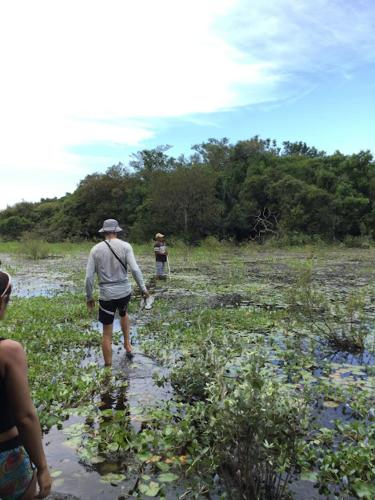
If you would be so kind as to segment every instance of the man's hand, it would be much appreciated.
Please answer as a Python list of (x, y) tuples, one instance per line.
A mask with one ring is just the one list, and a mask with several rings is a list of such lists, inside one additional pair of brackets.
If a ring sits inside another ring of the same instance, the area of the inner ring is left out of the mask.
[(146, 299), (147, 298), (150, 296), (149, 292), (146, 290), (142, 292), (142, 297)]
[(87, 307), (90, 312), (94, 309), (95, 305), (95, 300), (93, 299), (89, 299), (91, 300), (87, 300)]

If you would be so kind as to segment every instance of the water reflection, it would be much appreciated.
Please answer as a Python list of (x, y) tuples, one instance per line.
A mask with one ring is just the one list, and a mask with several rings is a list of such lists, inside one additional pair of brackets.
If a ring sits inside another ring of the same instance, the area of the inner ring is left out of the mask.
[(105, 378), (102, 391), (100, 393), (100, 399), (99, 408), (101, 411), (111, 409), (125, 411), (127, 415), (130, 415), (130, 406), (127, 397), (127, 391), (129, 384), (129, 380), (125, 373), (124, 373), (120, 384), (113, 382), (111, 372)]

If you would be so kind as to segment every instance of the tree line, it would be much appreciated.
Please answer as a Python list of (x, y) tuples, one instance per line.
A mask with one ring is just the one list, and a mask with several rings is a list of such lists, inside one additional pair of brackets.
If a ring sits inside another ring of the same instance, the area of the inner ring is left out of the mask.
[(280, 148), (275, 141), (255, 137), (232, 144), (226, 139), (212, 139), (192, 147), (192, 154), (175, 158), (168, 154), (170, 146), (161, 146), (134, 154), (127, 165), (120, 163), (109, 168), (103, 173), (90, 174), (81, 181), (75, 191), (60, 198), (42, 199), (38, 202), (20, 202), (0, 212), (0, 238), (5, 239), (20, 239), (26, 233), (52, 241), (71, 239), (92, 239), (105, 218), (117, 218), (124, 227), (128, 238), (134, 241), (148, 241), (157, 231), (190, 242), (196, 242), (208, 236), (237, 241), (254, 240), (261, 242), (270, 237), (301, 241), (314, 238), (331, 241), (362, 236), (373, 240), (375, 233), (375, 163), (370, 151), (362, 151), (357, 154), (345, 155), (339, 152), (330, 155), (302, 142), (284, 142)]

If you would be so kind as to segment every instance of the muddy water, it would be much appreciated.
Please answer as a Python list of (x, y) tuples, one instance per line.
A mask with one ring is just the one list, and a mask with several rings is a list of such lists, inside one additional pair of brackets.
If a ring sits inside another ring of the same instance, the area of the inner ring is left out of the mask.
[[(129, 473), (125, 481), (114, 484), (103, 482), (103, 474), (120, 472), (118, 463), (104, 463), (94, 467), (89, 467), (81, 463), (75, 450), (71, 448), (66, 444), (68, 428), (72, 425), (83, 422), (83, 418), (71, 417), (64, 425), (63, 429), (59, 430), (54, 426), (44, 438), (48, 462), (57, 476), (55, 480), (54, 489), (61, 495), (74, 495), (82, 500), (100, 498), (106, 500), (111, 500), (125, 494), (134, 487), (137, 477)], [(131, 424), (135, 431), (139, 431), (141, 426), (140, 414), (144, 408), (156, 405), (160, 402), (169, 399), (173, 393), (168, 385), (161, 388), (155, 385), (153, 381), (154, 374), (165, 374), (165, 370), (158, 366), (152, 359), (141, 352), (137, 344), (136, 332), (137, 328), (137, 319), (133, 316), (132, 337), (134, 357), (130, 361), (126, 356), (122, 346), (114, 346), (112, 374), (118, 380), (127, 381), (127, 387), (119, 392), (101, 395), (101, 407), (123, 409), (125, 406), (129, 413)], [(82, 365), (95, 361), (102, 365), (101, 353), (89, 352)], [(121, 327), (117, 318), (114, 324), (114, 332), (119, 332)], [(93, 322), (93, 329), (101, 332), (101, 325), (97, 322)]]
[[(83, 422), (84, 418), (72, 416), (64, 424), (62, 429), (52, 428), (44, 437), (45, 451), (54, 479), (53, 492), (49, 498), (57, 500), (68, 499), (91, 500), (95, 499), (112, 500), (125, 495), (134, 487), (137, 477), (129, 473), (124, 481), (117, 483), (104, 482), (103, 477), (107, 474), (120, 472), (119, 464), (106, 462), (95, 467), (85, 465), (80, 461), (76, 450), (67, 444), (69, 428), (75, 424)], [(165, 374), (165, 368), (161, 368), (149, 357), (143, 354), (137, 344), (137, 325), (145, 320), (136, 314), (132, 318), (132, 340), (134, 356), (132, 360), (127, 359), (123, 347), (114, 345), (112, 374), (118, 380), (127, 382), (126, 389), (116, 394), (102, 394), (100, 405), (115, 408), (126, 407), (134, 430), (139, 432), (141, 424), (140, 414), (146, 408), (170, 398), (172, 393), (169, 386), (159, 387), (154, 384), (153, 379), (154, 374)], [(79, 256), (78, 259), (66, 258), (34, 262), (20, 259), (15, 260), (3, 254), (1, 258), (3, 266), (11, 271), (14, 297), (52, 296), (58, 293), (74, 289), (76, 284), (65, 277), (73, 271), (82, 269), (87, 256)], [(82, 367), (91, 362), (103, 363), (101, 353), (88, 350), (87, 356), (82, 362)], [(119, 320), (114, 321), (114, 332), (121, 332)], [(94, 322), (91, 329), (101, 332), (101, 324)], [(169, 498), (176, 498), (176, 493), (170, 492)]]
[[(103, 475), (109, 472), (118, 472), (118, 464), (105, 463), (95, 467), (89, 467), (80, 462), (77, 452), (65, 444), (68, 436), (65, 432), (70, 426), (83, 421), (78, 417), (71, 417), (64, 425), (63, 429), (52, 428), (44, 438), (48, 461), (55, 476), (54, 494), (50, 497), (56, 500), (76, 498), (86, 500), (99, 498), (111, 500), (125, 495), (134, 486), (136, 479), (131, 473), (125, 473), (126, 479), (116, 485), (103, 482)], [(130, 414), (131, 424), (136, 431), (140, 428), (139, 412), (146, 406), (155, 405), (159, 402), (170, 398), (172, 394), (170, 387), (156, 387), (152, 378), (155, 373), (163, 374), (162, 368), (142, 353), (136, 338), (137, 326), (145, 319), (137, 312), (133, 317), (133, 341), (135, 356), (132, 361), (126, 359), (122, 346), (114, 346), (113, 373), (117, 379), (127, 381), (127, 389), (120, 393), (103, 395), (102, 400), (108, 407), (126, 406)], [(266, 302), (263, 297), (250, 296), (248, 292), (232, 291), (217, 293), (212, 290), (194, 290), (194, 280), (203, 278), (209, 283), (222, 283), (226, 278), (221, 276), (222, 267), (215, 268), (214, 264), (206, 268), (202, 265), (192, 268), (180, 269), (181, 273), (171, 288), (164, 283), (152, 284), (156, 292), (170, 308), (181, 310), (190, 310), (195, 307), (253, 307), (281, 309), (285, 307), (281, 301)], [(14, 260), (2, 255), (3, 264), (15, 266), (14, 277), (14, 293), (22, 298), (40, 295), (51, 296), (57, 293), (74, 289), (74, 281), (66, 278), (85, 267), (86, 255), (81, 256), (35, 262)], [(250, 261), (246, 264), (249, 281), (268, 281), (271, 274), (275, 281), (273, 289), (282, 289), (292, 281), (287, 268), (283, 263), (272, 264), (255, 257), (259, 262)], [(344, 269), (339, 270), (333, 259), (329, 269), (318, 269), (317, 274), (318, 280), (341, 293), (348, 293), (348, 283), (352, 286), (367, 286), (370, 277), (358, 279), (357, 270), (354, 265), (352, 275), (348, 276)], [(309, 481), (298, 481), (291, 485), (294, 496), (300, 500), (323, 499)], [(354, 354), (338, 353), (332, 353), (332, 361), (356, 365), (373, 364), (373, 355), (363, 354), (365, 360)], [(325, 409), (319, 413), (319, 420), (329, 421), (342, 415), (342, 407), (335, 409)], [(101, 353), (89, 351), (83, 365), (89, 362), (102, 363)], [(100, 334), (100, 325), (96, 322), (91, 327)], [(167, 497), (173, 499), (179, 496), (172, 490)], [(119, 331), (118, 319), (115, 323), (115, 331)]]
[(78, 260), (71, 257), (47, 259), (39, 261), (35, 261), (19, 258), (13, 258), (7, 255), (1, 254), (0, 259), (3, 267), (9, 271), (12, 276), (13, 292), (13, 296), (23, 297), (46, 296), (52, 296), (60, 292), (71, 290), (75, 287), (72, 280), (67, 278), (67, 270), (79, 269), (78, 265), (81, 266), (83, 255)]

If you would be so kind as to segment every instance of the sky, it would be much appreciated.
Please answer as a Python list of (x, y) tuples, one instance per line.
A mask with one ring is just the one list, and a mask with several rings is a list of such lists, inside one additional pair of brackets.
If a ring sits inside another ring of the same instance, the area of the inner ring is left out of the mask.
[(347, 155), (368, 149), (375, 153), (375, 1), (367, 0), (34, 0), (0, 1), (0, 210), (21, 200), (36, 201), (41, 198), (60, 196), (73, 191), (81, 179), (92, 172), (104, 172), (110, 165), (128, 162), (131, 153), (164, 144), (172, 145), (171, 155), (189, 154), (191, 146), (213, 138), (228, 137), (232, 143), (255, 135), (278, 140), (302, 141), (330, 153), (339, 150)]

